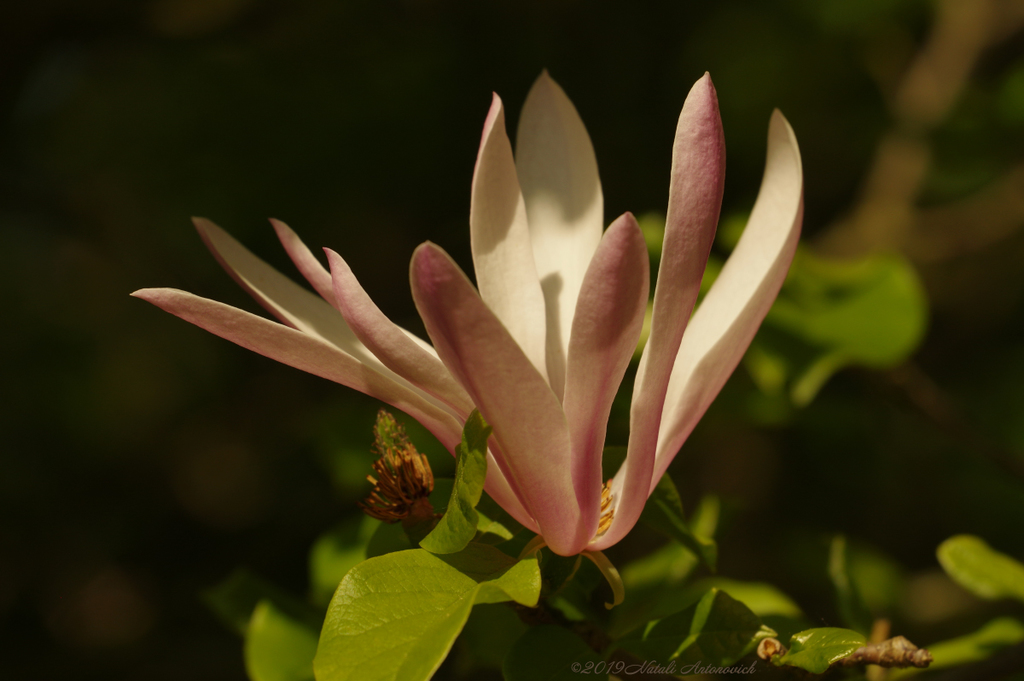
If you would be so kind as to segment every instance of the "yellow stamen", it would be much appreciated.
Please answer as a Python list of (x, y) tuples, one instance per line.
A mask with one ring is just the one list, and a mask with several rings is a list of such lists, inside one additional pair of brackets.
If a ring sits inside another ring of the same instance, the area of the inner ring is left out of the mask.
[(597, 530), (597, 536), (603, 535), (610, 527), (614, 518), (615, 510), (612, 505), (613, 497), (611, 491), (611, 487), (612, 479), (609, 479), (602, 488), (599, 526)]
[(372, 450), (380, 457), (372, 465), (377, 477), (368, 474), (367, 479), (374, 487), (367, 499), (359, 503), (360, 508), (371, 517), (391, 523), (406, 519), (420, 500), (425, 499), (434, 489), (434, 479), (426, 456), (418, 452), (409, 440), (401, 426), (386, 411), (382, 410), (378, 415), (376, 431), (377, 436)]
[(623, 582), (621, 576), (617, 570), (602, 552), (598, 551), (583, 551), (581, 555), (585, 556), (594, 563), (604, 576), (613, 592), (613, 603), (604, 603), (607, 610), (621, 604), (624, 600), (625, 591)]

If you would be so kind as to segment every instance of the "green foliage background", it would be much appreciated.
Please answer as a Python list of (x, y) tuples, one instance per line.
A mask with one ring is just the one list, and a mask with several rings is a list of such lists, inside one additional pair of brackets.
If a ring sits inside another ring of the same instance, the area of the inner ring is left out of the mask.
[[(546, 67), (574, 101), (595, 142), (608, 216), (664, 210), (674, 124), (689, 86), (707, 69), (717, 86), (729, 151), (724, 217), (748, 211), (759, 185), (769, 113), (781, 107), (800, 140), (806, 176), (805, 239), (824, 253), (901, 253), (917, 267), (930, 302), (929, 331), (915, 357), (897, 368), (841, 370), (806, 408), (797, 408), (739, 369), (671, 469), (688, 512), (705, 493), (723, 497), (718, 570), (731, 578), (771, 582), (798, 600), (816, 627), (838, 622), (827, 571), (831, 534), (842, 531), (868, 607), (893, 618), (895, 631), (920, 644), (966, 634), (1013, 607), (979, 601), (941, 574), (934, 547), (955, 533), (975, 534), (1017, 559), (1024, 557), (1024, 170), (1024, 35), (1001, 22), (949, 106), (934, 121), (899, 108), (900, 83), (931, 35), (940, 4), (919, 0), (728, 0), (672, 3), (271, 0), (41, 0), (0, 5), (0, 289), (4, 296), (0, 489), (0, 679), (245, 679), (241, 644), (207, 612), (198, 594), (242, 564), (295, 594), (308, 593), (307, 556), (315, 538), (357, 512), (353, 502), (367, 493), (374, 401), (246, 352), (128, 297), (137, 287), (174, 286), (256, 311), (203, 247), (187, 217), (209, 216), (282, 271), (294, 273), (265, 218), (283, 218), (311, 245), (338, 249), (382, 309), (403, 326), (422, 330), (408, 292), (407, 261), (416, 244), (431, 238), (467, 267), (469, 186), (480, 132), (493, 89), (507, 102), (510, 131), (531, 82)], [(924, 168), (911, 192), (912, 227), (884, 212), (863, 220), (870, 170), (892, 136), (926, 149)], [(660, 536), (640, 528), (608, 554), (619, 565), (660, 545)], [(476, 668), (463, 641), (437, 678), (501, 678)], [(428, 452), (437, 476), (452, 475), (454, 461), (413, 424), (409, 435)], [(879, 227), (858, 241), (831, 238), (856, 220)], [(625, 444), (626, 400), (613, 415), (609, 444)]]

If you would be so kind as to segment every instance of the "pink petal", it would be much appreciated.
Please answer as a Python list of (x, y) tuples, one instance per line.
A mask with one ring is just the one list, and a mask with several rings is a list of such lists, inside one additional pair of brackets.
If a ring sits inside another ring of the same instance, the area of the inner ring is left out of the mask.
[(472, 401), (438, 358), (426, 352), (385, 316), (361, 287), (348, 265), (336, 252), (326, 249), (333, 279), (334, 297), (338, 308), (359, 340), (387, 367), (410, 382), (448, 405), (464, 420), (474, 408)]
[(330, 274), (291, 228), (286, 223), (272, 218), (270, 221), (278, 237), (289, 256), (300, 272), (326, 302), (337, 308)]
[(577, 497), (590, 537), (596, 533), (600, 512), (602, 483), (601, 464), (608, 419), (614, 397), (637, 344), (648, 299), (649, 281), (649, 260), (644, 238), (633, 216), (627, 212), (614, 222), (605, 233), (586, 273), (575, 309), (569, 348), (566, 386), (563, 404), (571, 435), (573, 476)]
[(500, 98), (495, 95), (485, 124), (473, 178), (470, 221), (472, 254), (480, 295), (540, 373), (546, 377), (545, 322), (544, 299), (537, 273), (527, 223), (526, 210), (516, 173), (511, 147), (505, 131), (504, 115)]
[(761, 187), (743, 235), (714, 284), (695, 313), (684, 336), (672, 372), (665, 404), (652, 488), (735, 368), (774, 301), (785, 279), (799, 239), (803, 213), (803, 180), (800, 153), (794, 133), (783, 115), (777, 109), (772, 116), (769, 129), (766, 167)]
[(409, 388), (379, 373), (325, 340), (224, 304), (175, 289), (142, 289), (132, 294), (206, 330), (250, 350), (293, 367), (349, 387), (387, 403), (407, 413), (425, 426), (452, 452), (461, 439), (461, 425), (454, 416)]
[(493, 430), (499, 451), (494, 451), (496, 461), (552, 549), (563, 555), (573, 555), (582, 549), (589, 538), (582, 524), (573, 484), (569, 434), (565, 416), (555, 395), (507, 330), (480, 298), (465, 275), (443, 250), (428, 242), (417, 248), (412, 258), (411, 273), (413, 297), (440, 357), (467, 391)]
[[(331, 275), (290, 227), (286, 223), (272, 218), (270, 221), (287, 253), (301, 273), (314, 288), (327, 302), (340, 311), (338, 304), (335, 298)], [(408, 330), (398, 327), (400, 331), (425, 352), (437, 360), (436, 352), (430, 345)]]
[[(454, 430), (443, 438), (430, 424), (431, 414), (448, 409), (443, 403), (387, 368), (363, 345), (334, 308), (285, 277), (257, 257), (211, 221), (197, 217), (194, 222), (206, 244), (228, 273), (260, 303), (285, 323), (307, 335), (335, 346), (346, 359), (338, 360), (348, 373), (381, 378), (389, 389), (427, 406), (417, 410), (412, 407), (408, 409), (377, 392), (323, 373), (315, 366), (311, 369), (270, 354), (158, 304), (165, 309), (241, 345), (301, 369), (354, 388), (405, 411), (428, 427), (451, 452), (461, 440), (461, 423), (450, 415)], [(284, 222), (272, 221), (286, 249), (302, 273), (318, 289), (323, 287), (323, 275), (331, 277)], [(534, 531), (537, 527), (509, 487), (497, 466), (489, 467), (486, 490), (520, 523)], [(180, 292), (175, 292), (207, 306), (219, 306), (212, 311), (225, 308), (233, 314), (248, 314), (227, 306)], [(433, 348), (402, 328), (402, 333), (429, 354), (434, 355)], [(277, 325), (252, 315), (278, 334)], [(328, 280), (330, 299), (334, 299), (333, 286)], [(354, 369), (352, 362), (363, 368)]]
[(724, 138), (715, 90), (709, 75), (705, 74), (690, 90), (679, 118), (674, 147), (665, 237), (653, 305), (651, 332), (637, 376), (631, 408), (630, 436), (626, 461), (616, 476), (612, 491), (616, 517), (612, 527), (591, 547), (599, 550), (615, 543), (630, 530), (639, 517), (651, 486), (660, 421), (669, 377), (687, 322), (693, 308), (718, 221), (724, 185)]
[(535, 262), (546, 304), (547, 332), (547, 366), (550, 385), (561, 400), (564, 389), (566, 361), (577, 298), (591, 259), (601, 239), (604, 224), (602, 192), (595, 155), (589, 136), (575, 108), (562, 89), (544, 70), (533, 85), (524, 104), (517, 129), (515, 161), (525, 203)]
[(283, 275), (253, 254), (223, 230), (209, 220), (196, 218), (194, 222), (202, 238), (217, 259), (233, 278), (262, 305), (287, 325), (331, 343), (355, 359), (394, 381), (412, 389), (425, 399), (442, 407), (441, 402), (399, 376), (379, 361), (363, 344), (348, 326), (341, 314), (323, 299), (311, 293)]

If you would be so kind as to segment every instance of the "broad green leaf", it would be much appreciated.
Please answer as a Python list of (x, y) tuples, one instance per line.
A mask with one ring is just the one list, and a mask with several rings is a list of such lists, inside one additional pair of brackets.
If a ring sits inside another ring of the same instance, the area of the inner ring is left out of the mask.
[(640, 518), (655, 529), (678, 542), (698, 555), (708, 568), (714, 572), (717, 560), (717, 546), (714, 540), (694, 534), (684, 519), (682, 505), (677, 489), (669, 476), (664, 474), (649, 497)]
[(829, 576), (836, 593), (837, 608), (844, 623), (851, 628), (865, 635), (870, 632), (873, 619), (862, 600), (858, 588), (851, 578), (847, 557), (846, 540), (843, 535), (836, 535), (831, 543), (828, 568)]
[[(617, 638), (652, 619), (661, 618), (685, 608), (697, 600), (703, 591), (696, 595), (686, 594), (679, 600), (678, 595), (683, 584), (692, 574), (700, 562), (695, 552), (673, 541), (643, 557), (625, 564), (620, 572), (624, 583), (626, 594), (625, 601), (611, 611), (609, 634)], [(692, 517), (690, 527), (695, 534), (709, 538), (715, 535), (721, 505), (717, 497), (710, 495), (702, 499)]]
[(703, 593), (712, 588), (717, 588), (743, 604), (758, 616), (780, 615), (790, 617), (801, 617), (803, 614), (799, 606), (789, 597), (775, 586), (764, 582), (750, 582), (730, 579), (722, 577), (710, 577), (695, 582), (687, 588), (696, 594)]
[(877, 368), (889, 367), (903, 361), (914, 349), (923, 336), (927, 315), (927, 302), (922, 285), (912, 265), (900, 255), (880, 254), (853, 261), (842, 261), (820, 258), (801, 248), (778, 300), (765, 321), (793, 333), (817, 346), (840, 350), (854, 362)]
[(536, 557), (518, 562), (494, 547), (471, 543), (460, 553), (436, 555), (421, 549), (408, 550), (368, 559), (347, 573), (330, 605), (314, 663), (317, 681), (417, 681), (429, 679), (444, 659), (467, 619), (474, 604), (513, 601), (532, 607), (537, 603), (542, 583)]
[(892, 612), (897, 608), (904, 594), (906, 580), (902, 566), (895, 560), (875, 548), (851, 543), (846, 546), (847, 568), (850, 577), (869, 612), (884, 614)]
[[(934, 644), (927, 647), (934, 660), (927, 668), (931, 670), (984, 660), (1000, 649), (1024, 642), (1024, 624), (1014, 618), (1002, 617), (991, 621), (974, 633)], [(890, 679), (897, 679), (923, 671), (915, 668), (890, 671)]]
[(311, 548), (309, 562), (311, 600), (325, 607), (347, 571), (366, 558), (367, 544), (381, 522), (368, 516), (363, 515), (350, 518), (343, 524), (319, 537)]
[(226, 626), (242, 636), (246, 635), (252, 615), (258, 603), (264, 600), (272, 601), (278, 608), (300, 617), (310, 617), (315, 612), (312, 608), (282, 589), (242, 568), (234, 571), (228, 578), (218, 585), (203, 592), (202, 597), (203, 601)]
[(939, 546), (937, 552), (938, 559), (943, 568), (952, 579), (980, 598), (991, 599), (1014, 598), (1024, 602), (1024, 565), (1007, 555), (993, 549), (983, 540), (973, 535), (958, 535), (948, 539)]
[(759, 640), (776, 632), (763, 628), (761, 620), (748, 608), (719, 589), (710, 589), (697, 603), (682, 611), (649, 624), (643, 632), (623, 639), (620, 645), (642, 659), (653, 660), (663, 664), (673, 660), (682, 665), (698, 662), (714, 666), (728, 666), (755, 648)]
[(482, 604), (473, 607), (465, 626), (459, 637), (456, 647), (460, 654), (457, 668), (461, 670), (466, 668), (475, 669), (482, 668), (501, 669), (504, 660), (515, 641), (530, 628), (523, 622), (515, 611), (504, 604)]
[(782, 290), (744, 361), (753, 380), (765, 394), (777, 395), (786, 386), (793, 405), (807, 405), (835, 372), (849, 365), (886, 368), (898, 365), (914, 351), (923, 337), (927, 321), (928, 306), (923, 287), (911, 264), (898, 254), (876, 255), (854, 261), (838, 261), (821, 258), (804, 249), (799, 249)]
[(484, 492), (476, 508), (478, 517), (477, 530), (480, 534), (476, 541), (495, 544), (509, 540), (524, 528), (520, 524), (488, 495)]
[(487, 441), (492, 429), (486, 423), (478, 411), (474, 410), (467, 420), (463, 431), (462, 442), (456, 449), (457, 456), (455, 482), (449, 502), (442, 518), (434, 528), (420, 543), (421, 547), (433, 553), (442, 554), (455, 553), (465, 548), (476, 535), (479, 517), (475, 508), (482, 496), (487, 466)]
[(836, 628), (814, 628), (795, 634), (791, 639), (788, 653), (782, 657), (773, 659), (774, 664), (795, 666), (816, 674), (824, 673), (832, 663), (847, 656), (866, 643), (865, 637), (859, 633), (848, 629)]
[(562, 627), (553, 625), (541, 625), (530, 629), (514, 643), (503, 664), (503, 674), (505, 681), (579, 681), (586, 669), (595, 669), (603, 660), (576, 634)]
[(251, 681), (313, 681), (313, 660), (316, 653), (320, 624), (304, 618), (298, 618), (278, 608), (270, 600), (261, 600), (253, 611), (245, 638), (244, 651), (245, 668)]

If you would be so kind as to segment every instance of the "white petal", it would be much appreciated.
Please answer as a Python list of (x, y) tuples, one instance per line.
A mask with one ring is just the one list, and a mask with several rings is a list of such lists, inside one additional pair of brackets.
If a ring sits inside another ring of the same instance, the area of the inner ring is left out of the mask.
[(505, 120), (500, 98), (495, 94), (485, 124), (473, 179), (470, 222), (472, 251), (477, 284), (481, 297), (498, 318), (539, 372), (546, 378), (545, 321), (544, 299), (537, 273), (527, 222), (526, 211), (517, 176), (510, 143), (505, 130)]
[(558, 397), (562, 400), (571, 326), (580, 289), (589, 264), (601, 238), (604, 224), (602, 192), (595, 155), (589, 136), (575, 108), (562, 89), (545, 70), (535, 82), (526, 99), (517, 129), (515, 163), (524, 198), (536, 266), (546, 304), (546, 325), (547, 365), (550, 385)]

